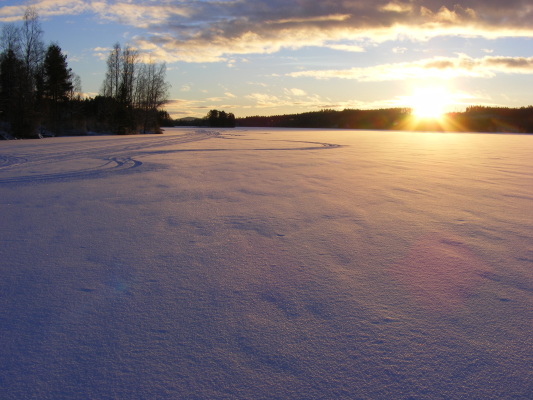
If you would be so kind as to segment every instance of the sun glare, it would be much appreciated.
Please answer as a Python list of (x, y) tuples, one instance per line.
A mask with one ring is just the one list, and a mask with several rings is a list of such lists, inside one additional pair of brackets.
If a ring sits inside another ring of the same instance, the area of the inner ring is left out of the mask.
[(446, 113), (448, 108), (452, 103), (451, 94), (444, 88), (421, 88), (414, 91), (414, 93), (407, 99), (408, 105), (412, 110), (414, 116), (420, 119), (439, 119)]

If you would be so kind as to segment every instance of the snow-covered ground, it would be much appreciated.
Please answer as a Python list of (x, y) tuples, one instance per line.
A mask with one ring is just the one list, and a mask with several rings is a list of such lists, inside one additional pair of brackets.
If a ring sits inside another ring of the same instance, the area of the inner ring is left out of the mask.
[(164, 135), (79, 137), (0, 142), (0, 398), (6, 399), (533, 399), (533, 136), (505, 135), (254, 129), (225, 130), (167, 129)]

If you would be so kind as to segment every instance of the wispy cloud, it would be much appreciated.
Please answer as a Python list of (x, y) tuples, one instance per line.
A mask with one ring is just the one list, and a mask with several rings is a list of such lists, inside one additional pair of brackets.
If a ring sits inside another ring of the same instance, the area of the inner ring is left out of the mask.
[(425, 40), (440, 36), (475, 36), (491, 38), (510, 36), (533, 37), (533, 6), (530, 0), (415, 0), (377, 0), (373, 1), (351, 0), (342, 1), (330, 0), (254, 0), (205, 1), (183, 0), (179, 1), (157, 0), (148, 1), (134, 0), (39, 0), (16, 6), (0, 6), (0, 21), (19, 20), (27, 4), (33, 4), (41, 16), (93, 13), (98, 20), (111, 21), (145, 30), (145, 34), (136, 36), (136, 46), (153, 53), (156, 58), (171, 62), (178, 61), (201, 62), (224, 61), (232, 55), (273, 53), (285, 48), (300, 48), (308, 46), (321, 46), (343, 51), (363, 51), (366, 45), (397, 39), (410, 40)]
[(17, 5), (0, 7), (0, 22), (11, 22), (21, 20), (27, 7), (30, 6), (34, 6), (41, 17), (45, 17), (61, 15), (74, 15), (91, 10), (91, 2), (80, 0), (39, 0), (41, 1), (23, 2)]
[(299, 90), (290, 89), (285, 89), (283, 93), (276, 95), (268, 93), (254, 93), (245, 97), (251, 103), (248, 105), (240, 105), (244, 109), (248, 108), (255, 109), (269, 109), (296, 110), (299, 112), (313, 110), (334, 109), (338, 110), (347, 109), (372, 109), (396, 107), (406, 107), (405, 102), (400, 98), (368, 100), (355, 99), (335, 100), (315, 94), (300, 93)]
[(108, 1), (102, 0), (38, 0), (36, 1), (28, 1), (16, 6), (8, 6), (0, 7), (0, 21), (5, 22), (20, 20), (24, 14), (25, 9), (29, 6), (35, 7), (40, 16), (44, 18), (61, 15), (78, 15), (82, 13), (92, 13), (100, 20), (104, 20), (116, 22), (140, 28), (144, 28), (164, 22), (168, 21), (177, 16), (186, 18), (190, 16), (189, 6), (186, 4), (191, 2), (186, 1), (179, 4), (171, 4), (165, 0), (159, 0), (147, 2), (143, 1), (123, 0)]
[(90, 7), (99, 17), (106, 20), (119, 22), (119, 23), (145, 29), (170, 21), (174, 18), (178, 17), (182, 17), (186, 18), (190, 16), (190, 10), (186, 4), (171, 4), (165, 1), (139, 2), (116, 1), (113, 5), (106, 2), (92, 2)]
[(304, 90), (297, 88), (292, 88), (290, 89), (285, 89), (285, 93), (289, 95), (298, 96), (306, 96), (307, 94)]
[(309, 77), (319, 79), (329, 79), (334, 78), (355, 80), (364, 82), (391, 81), (415, 78), (428, 78), (447, 79), (461, 77), (468, 77), (489, 78), (498, 73), (519, 74), (533, 74), (533, 57), (502, 57), (488, 56), (481, 58), (472, 58), (465, 55), (460, 55), (454, 58), (446, 57), (438, 57), (409, 62), (385, 64), (368, 67), (334, 70), (312, 70), (292, 72), (286, 75), (293, 77)]
[(201, 116), (205, 115), (210, 107), (204, 103), (205, 101), (194, 100), (180, 99), (171, 99), (165, 106), (165, 110), (173, 117), (175, 118), (187, 116)]
[[(321, 96), (317, 94), (310, 94), (301, 89), (295, 88), (286, 89), (276, 94), (260, 92), (255, 92), (244, 97), (248, 101), (248, 105), (243, 105), (243, 108), (264, 109), (299, 109), (300, 111), (307, 110), (317, 110), (327, 108), (337, 108), (346, 106), (347, 102), (334, 102), (329, 98)], [(348, 103), (353, 105), (353, 102)]]
[(253, 93), (245, 97), (255, 102), (254, 107), (262, 108), (267, 107), (267, 108), (272, 107), (278, 107), (286, 104), (286, 101), (281, 99), (276, 96), (263, 93)]

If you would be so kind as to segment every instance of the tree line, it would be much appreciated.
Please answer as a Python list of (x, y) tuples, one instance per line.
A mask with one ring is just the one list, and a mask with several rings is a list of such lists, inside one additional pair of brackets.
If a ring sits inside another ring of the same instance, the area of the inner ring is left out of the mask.
[(411, 108), (398, 108), (371, 110), (365, 110), (347, 109), (340, 111), (326, 109), (321, 111), (271, 116), (253, 116), (236, 119), (236, 125), (244, 127), (270, 127), (303, 128), (350, 129), (437, 131), (533, 133), (533, 106), (517, 108), (474, 106), (470, 106), (463, 112), (456, 112), (447, 114), (441, 119), (419, 120), (413, 116)]
[(464, 131), (481, 132), (500, 132), (523, 133), (533, 133), (533, 106), (522, 107), (518, 108), (477, 106), (470, 106), (462, 113), (455, 113), (449, 114), (450, 120)]
[(236, 116), (232, 113), (228, 113), (223, 110), (221, 111), (214, 109), (210, 110), (206, 116), (202, 118), (197, 118), (191, 117), (174, 120), (173, 125), (176, 126), (196, 126), (219, 127), (227, 127), (232, 128), (236, 126)]
[(361, 110), (347, 109), (339, 111), (329, 109), (313, 112), (308, 112), (297, 114), (292, 114), (269, 116), (253, 116), (237, 119), (237, 126), (260, 127), (278, 127), (301, 128), (353, 129), (380, 129), (385, 130), (392, 129), (396, 129), (410, 117), (411, 110), (407, 108), (392, 108), (390, 109), (368, 110)]
[(58, 43), (51, 43), (46, 47), (43, 41), (43, 31), (35, 8), (27, 7), (21, 24), (3, 24), (0, 41), (0, 132), (16, 138), (32, 138), (44, 135), (81, 134), (92, 131), (122, 134), (160, 132), (160, 125), (170, 123), (171, 118), (162, 108), (168, 100), (170, 86), (166, 79), (166, 64), (154, 62), (150, 59), (142, 59), (138, 51), (130, 46), (123, 48), (116, 42), (107, 58), (107, 72), (99, 95), (93, 98), (82, 98), (81, 80), (68, 65), (67, 58)]

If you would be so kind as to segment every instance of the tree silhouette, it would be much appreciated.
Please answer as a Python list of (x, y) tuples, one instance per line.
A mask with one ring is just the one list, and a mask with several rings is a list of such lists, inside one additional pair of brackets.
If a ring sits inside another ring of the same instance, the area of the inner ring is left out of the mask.
[(64, 103), (68, 100), (73, 89), (72, 72), (67, 63), (67, 56), (62, 54), (61, 48), (56, 44), (51, 44), (48, 48), (45, 56), (43, 68), (43, 95), (45, 99), (44, 109), (48, 111), (47, 115), (50, 129), (56, 133), (61, 130), (61, 115)]
[(170, 86), (165, 80), (166, 68), (166, 64), (157, 64), (150, 61), (141, 65), (136, 76), (136, 83), (134, 99), (134, 107), (136, 108), (142, 130), (145, 134), (149, 130), (158, 130), (159, 126), (158, 110), (167, 102), (168, 96), (168, 91)]
[(226, 113), (225, 111), (214, 110), (210, 110), (205, 119), (207, 121), (207, 125), (211, 127), (235, 127), (236, 120), (234, 114), (230, 113)]
[(62, 54), (61, 48), (56, 44), (51, 44), (47, 50), (44, 62), (44, 96), (56, 103), (67, 100), (73, 88), (72, 75), (72, 70), (69, 68), (66, 60), (67, 56)]
[(139, 53), (132, 47), (121, 48), (120, 44), (116, 42), (108, 57), (107, 64), (108, 70), (102, 86), (101, 95), (112, 100), (106, 102), (112, 109), (110, 118), (113, 131), (120, 134), (127, 134), (136, 132), (159, 131), (158, 110), (168, 101), (168, 90), (170, 86), (165, 80), (166, 64), (158, 64), (151, 61), (141, 62)]
[(14, 136), (23, 138), (36, 136), (36, 131), (38, 124), (38, 93), (44, 50), (42, 39), (43, 33), (34, 6), (26, 9), (21, 27), (10, 24), (3, 27), (1, 41), (3, 51), (2, 55), (1, 80), (2, 86), (1, 91), (2, 113), (2, 119), (9, 124), (8, 128)]
[(2, 119), (8, 123), (11, 129), (12, 134), (18, 137), (30, 137), (29, 133), (27, 129), (32, 127), (27, 124), (26, 112), (27, 110), (27, 86), (26, 73), (23, 61), (18, 57), (12, 49), (2, 54), (0, 62), (0, 104), (2, 115)]
[(161, 109), (168, 99), (170, 85), (165, 79), (166, 65), (151, 62), (143, 63), (137, 50), (129, 46), (123, 49), (119, 43), (115, 44), (107, 60), (108, 69), (101, 91), (102, 95), (91, 99), (83, 99), (80, 78), (68, 67), (67, 58), (57, 43), (52, 43), (45, 49), (42, 39), (43, 34), (36, 8), (27, 7), (21, 25), (3, 24), (0, 37), (0, 130), (21, 138), (38, 137), (46, 131), (56, 134), (93, 130), (120, 133), (134, 133), (140, 130), (158, 132), (161, 123), (172, 124), (171, 117)]
[(118, 92), (120, 84), (121, 71), (122, 59), (122, 52), (121, 48), (120, 43), (116, 42), (108, 57), (107, 62), (107, 68), (106, 77), (103, 84), (101, 92), (103, 96), (115, 98), (118, 98)]

